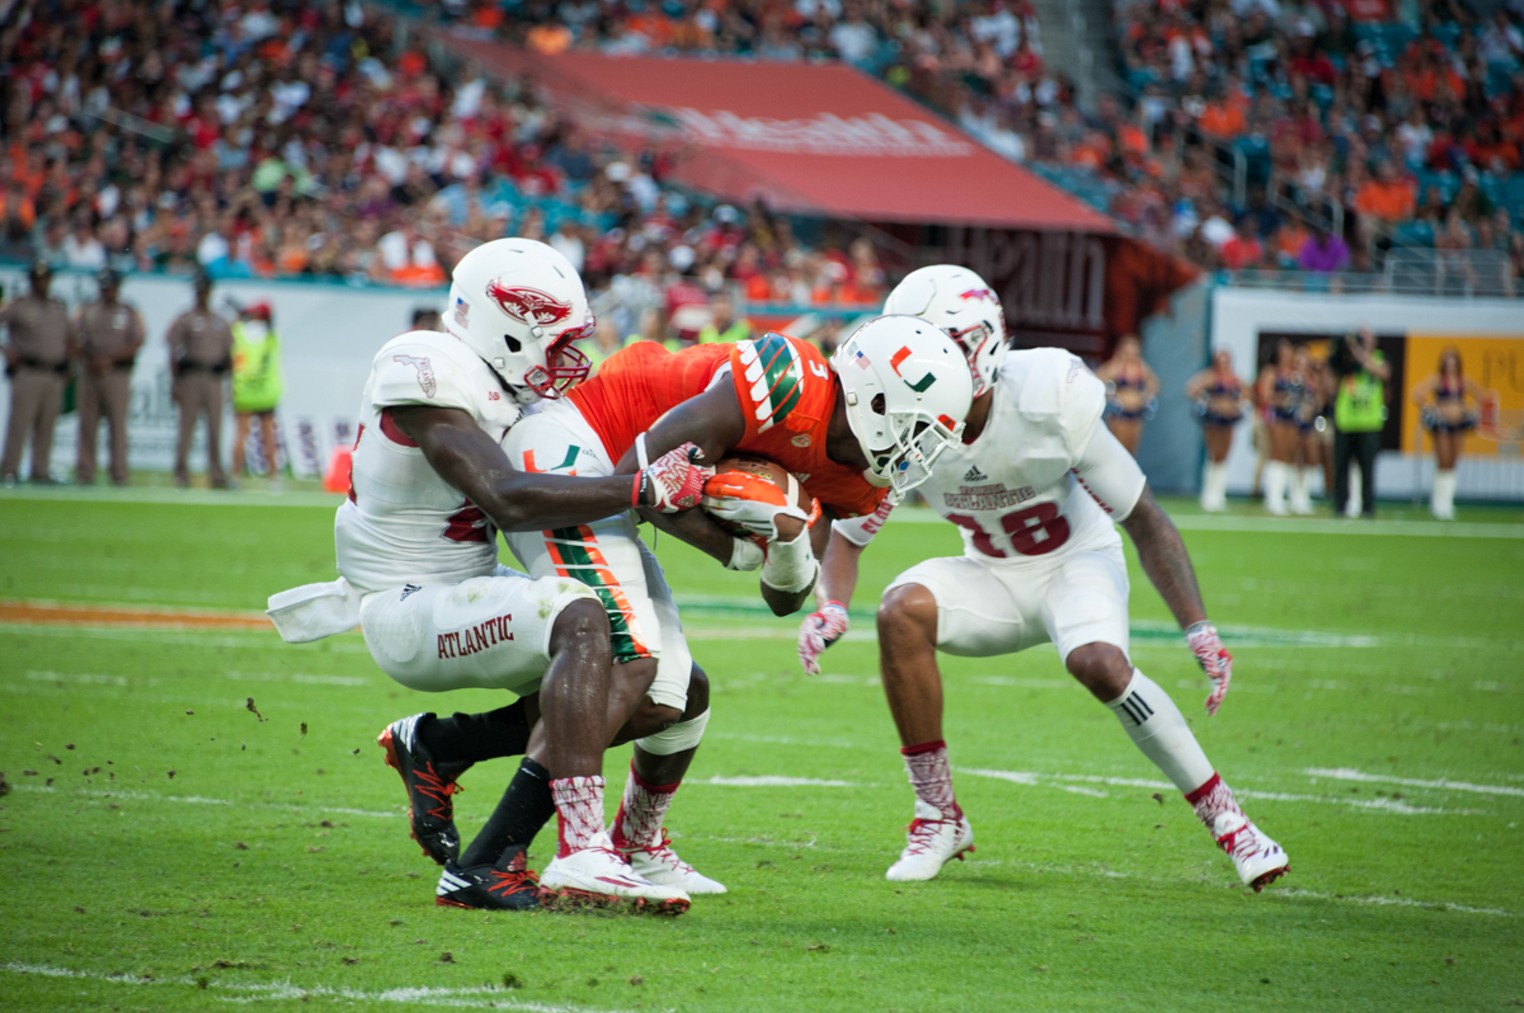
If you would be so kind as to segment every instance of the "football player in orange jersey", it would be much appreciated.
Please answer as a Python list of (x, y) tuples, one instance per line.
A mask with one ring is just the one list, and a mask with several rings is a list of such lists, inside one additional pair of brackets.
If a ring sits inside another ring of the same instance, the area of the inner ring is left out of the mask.
[[(674, 354), (653, 343), (637, 343), (608, 358), (595, 377), (523, 420), (502, 442), (508, 459), (523, 471), (594, 477), (631, 472), (692, 439), (710, 462), (738, 452), (768, 457), (797, 475), (827, 519), (871, 514), (889, 497), (897, 498), (924, 478), (941, 452), (956, 441), (972, 399), (972, 377), (965, 359), (944, 332), (912, 317), (882, 317), (860, 327), (829, 362), (809, 344), (777, 333), (729, 345), (699, 346)], [(708, 723), (708, 682), (688, 651), (670, 590), (654, 557), (637, 536), (635, 514), (626, 511), (598, 522), (507, 536), (511, 547), (530, 574), (576, 578), (599, 594), (610, 618), (615, 661), (625, 666), (609, 702), (610, 723), (629, 717), (616, 741), (636, 740), (631, 772), (611, 834), (615, 848), (644, 879), (692, 894), (723, 893), (726, 887), (698, 873), (675, 854), (663, 832), (663, 819)], [(830, 526), (807, 527), (808, 517), (765, 481), (734, 480), (708, 488), (706, 509), (754, 533), (754, 538), (736, 537), (696, 510), (689, 522), (674, 525), (643, 510), (643, 515), (736, 570), (760, 570), (762, 595), (777, 614), (795, 612), (806, 599), (818, 569), (812, 535), (822, 541)], [(523, 814), (514, 839), (528, 843), (552, 812), (540, 785), (515, 781)]]

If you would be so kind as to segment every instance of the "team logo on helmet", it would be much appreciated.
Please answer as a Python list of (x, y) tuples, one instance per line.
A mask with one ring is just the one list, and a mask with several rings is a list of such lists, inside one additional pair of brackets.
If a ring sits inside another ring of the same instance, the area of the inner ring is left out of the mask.
[(973, 288), (960, 293), (960, 298), (964, 300), (970, 300), (974, 301), (987, 299), (998, 306), (999, 301), (994, 292), (987, 287), (983, 288)]
[(539, 289), (526, 286), (508, 286), (495, 280), (487, 282), (486, 295), (496, 302), (507, 315), (532, 326), (549, 326), (567, 319), (572, 314), (572, 306)]
[(903, 347), (890, 358), (890, 363), (894, 372), (903, 379), (908, 386), (917, 393), (924, 393), (936, 380), (935, 374), (928, 370), (920, 380), (913, 382), (900, 371), (900, 364), (913, 354), (908, 347)]

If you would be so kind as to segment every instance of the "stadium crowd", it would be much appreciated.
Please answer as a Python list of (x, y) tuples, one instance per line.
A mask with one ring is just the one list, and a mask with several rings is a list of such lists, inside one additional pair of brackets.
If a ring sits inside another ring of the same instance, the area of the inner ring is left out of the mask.
[[(653, 149), (631, 159), (603, 149), (548, 107), (529, 82), (455, 78), (400, 41), (394, 16), (369, 6), (283, 2), (131, 4), (65, 0), (24, 5), (0, 34), (4, 95), (0, 107), (0, 252), (81, 268), (205, 270), (217, 277), (306, 275), (435, 286), (466, 248), (504, 233), (547, 238), (584, 271), (595, 290), (611, 286), (647, 305), (682, 275), (708, 289), (729, 280), (750, 301), (869, 304), (882, 298), (885, 277), (871, 244), (829, 234), (804, 238), (763, 207), (712, 206), (667, 184), (672, 153)], [(846, 59), (939, 108), (1000, 153), (1059, 173), (1155, 245), (1212, 268), (1370, 269), (1394, 237), (1443, 249), (1503, 249), (1524, 269), (1524, 77), (1519, 19), (1500, 6), (1486, 17), (1464, 0), (1430, 0), (1405, 6), (1407, 21), (1356, 22), (1333, 0), (1116, 0), (1115, 21), (1127, 87), (1081, 110), (1073, 81), (1044, 62), (1041, 29), (1030, 0), (924, 5), (875, 0), (619, 3), (608, 0), (541, 0), (513, 5), (463, 0), (439, 8), (460, 29), (552, 51), (583, 46), (609, 53), (718, 52), (785, 60)], [(1244, 200), (1235, 200), (1234, 171), (1242, 172)]]
[(10, 139), (0, 157), (0, 255), (86, 269), (204, 271), (214, 278), (309, 276), (420, 286), (438, 285), (466, 249), (507, 233), (546, 240), (570, 258), (594, 289), (617, 288), (632, 319), (650, 305), (676, 312), (729, 281), (750, 301), (866, 305), (882, 301), (885, 277), (872, 244), (829, 232), (810, 245), (764, 208), (707, 205), (665, 184), (666, 156), (655, 150), (630, 160), (598, 147), (552, 111), (526, 81), (453, 80), (417, 51), (397, 45), (393, 16), (354, 4), (40, 4), (0, 32), (0, 63), (6, 64), (0, 133)]
[(843, 59), (873, 72), (943, 111), (997, 152), (1047, 169), (1162, 248), (1214, 269), (1284, 268), (1315, 272), (1370, 271), (1394, 241), (1452, 250), (1491, 249), (1508, 253), (1518, 274), (1524, 263), (1524, 40), (1518, 7), (1438, 0), (1402, 5), (1401, 20), (1384, 5), (1337, 0), (1116, 0), (1113, 17), (1125, 82), (1083, 111), (1072, 79), (1044, 62), (1040, 23), (1029, 0), (924, 5), (875, 0), (749, 0), (721, 5), (685, 0), (655, 5), (563, 1), (522, 4), (510, 22), (493, 3), (456, 4), (456, 15), (477, 29), (549, 52), (577, 46), (613, 53), (716, 51), (783, 60)]

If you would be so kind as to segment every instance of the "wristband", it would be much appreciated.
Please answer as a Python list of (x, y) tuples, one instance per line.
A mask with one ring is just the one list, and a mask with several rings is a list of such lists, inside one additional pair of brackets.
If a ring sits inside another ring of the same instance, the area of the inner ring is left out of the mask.
[(646, 473), (642, 470), (635, 475), (632, 489), (631, 508), (637, 508), (641, 506), (641, 501), (646, 485), (648, 479)]
[(819, 568), (806, 530), (791, 542), (769, 542), (761, 575), (762, 582), (775, 590), (786, 593), (794, 593), (806, 590), (814, 584)]

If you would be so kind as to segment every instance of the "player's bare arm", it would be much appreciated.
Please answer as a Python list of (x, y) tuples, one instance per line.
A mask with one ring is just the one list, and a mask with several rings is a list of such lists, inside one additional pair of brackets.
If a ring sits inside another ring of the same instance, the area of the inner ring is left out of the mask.
[(1185, 546), (1177, 528), (1158, 504), (1150, 489), (1146, 486), (1130, 515), (1122, 523), (1137, 549), (1141, 566), (1182, 629), (1204, 620), (1206, 616), (1194, 570)]
[(1138, 551), (1140, 565), (1186, 634), (1187, 643), (1214, 688), (1204, 704), (1209, 714), (1215, 714), (1227, 692), (1231, 679), (1232, 659), (1206, 615), (1193, 567), (1179, 532), (1145, 485), (1137, 503), (1127, 518), (1121, 522)]
[(468, 497), (502, 531), (527, 531), (574, 525), (605, 517), (634, 505), (662, 506), (662, 489), (646, 475), (634, 480), (627, 476), (585, 478), (520, 472), (512, 467), (499, 445), (462, 409), (396, 405), (385, 410), (409, 438), (416, 442), (431, 466), (444, 480)]
[[(700, 460), (711, 464), (722, 459), (727, 451), (744, 437), (745, 425), (733, 388), (727, 381), (714, 384), (706, 391), (676, 406), (646, 432), (645, 446), (648, 458), (653, 458), (687, 442), (693, 442), (700, 449)], [(732, 566), (737, 540), (700, 510), (666, 515), (642, 509), (642, 517), (661, 530), (703, 551), (724, 565)], [(632, 474), (640, 468), (637, 450), (632, 447), (621, 459), (616, 468), (618, 474)]]

